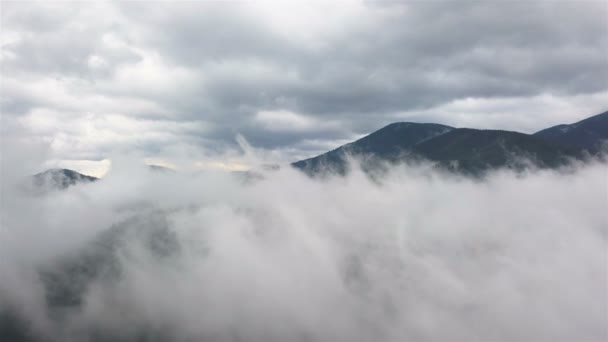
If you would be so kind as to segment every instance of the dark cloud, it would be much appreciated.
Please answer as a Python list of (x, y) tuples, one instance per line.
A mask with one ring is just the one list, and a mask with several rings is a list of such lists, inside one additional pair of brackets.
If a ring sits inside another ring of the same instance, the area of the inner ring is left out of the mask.
[[(554, 123), (551, 116), (571, 122), (604, 109), (608, 95), (608, 4), (603, 1), (554, 2), (434, 2), (350, 3), (334, 6), (321, 4), (308, 6), (260, 3), (210, 3), (148, 4), (138, 3), (82, 4), (74, 6), (2, 3), (2, 74), (3, 112), (23, 116), (40, 107), (72, 113), (73, 120), (82, 120), (83, 110), (102, 116), (110, 114), (187, 122), (197, 121), (206, 126), (204, 141), (213, 146), (231, 145), (239, 132), (262, 149), (292, 150), (285, 158), (295, 157), (298, 146), (349, 139), (407, 117), (422, 121), (436, 121), (459, 126), (479, 126), (532, 131)], [(66, 81), (58, 86), (66, 96), (64, 103), (49, 101), (26, 85), (51, 78)], [(264, 111), (293, 113), (308, 129), (289, 129), (289, 121), (276, 117), (260, 121), (258, 115)], [(557, 112), (530, 117), (530, 107), (542, 104)], [(500, 116), (482, 113), (482, 109), (508, 103)], [(79, 98), (105, 97), (104, 105), (77, 103)], [(124, 111), (107, 103), (138, 102), (140, 106), (125, 106)], [(474, 101), (462, 109), (461, 101)], [(330, 128), (319, 124), (332, 121)]]

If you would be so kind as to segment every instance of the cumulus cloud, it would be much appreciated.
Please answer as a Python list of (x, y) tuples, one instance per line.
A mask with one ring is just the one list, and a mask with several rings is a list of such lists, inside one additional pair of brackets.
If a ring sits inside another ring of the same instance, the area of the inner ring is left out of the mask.
[[(2, 125), (12, 125), (21, 118), (44, 112), (50, 122), (74, 123), (75, 130), (58, 124), (43, 135), (47, 141), (66, 140), (74, 143), (52, 145), (53, 158), (104, 159), (123, 143), (104, 138), (104, 134), (82, 128), (92, 115), (98, 118), (121, 115), (137, 118), (142, 125), (133, 135), (150, 135), (150, 143), (128, 145), (132, 149), (158, 159), (160, 146), (176, 144), (183, 131), (159, 132), (145, 122), (159, 119), (192, 123), (190, 127), (205, 127), (192, 132), (191, 145), (219, 151), (235, 148), (234, 135), (241, 133), (257, 147), (275, 151), (284, 162), (310, 156), (349, 140), (403, 118), (463, 126), (534, 131), (556, 123), (571, 122), (604, 110), (608, 97), (608, 53), (607, 4), (603, 1), (560, 2), (435, 2), (375, 3), (353, 1), (333, 3), (281, 4), (274, 2), (157, 4), (150, 6), (140, 3), (82, 3), (74, 5), (2, 2), (1, 38), (2, 78)], [(272, 124), (260, 124), (260, 113), (284, 113)], [(28, 123), (22, 133), (32, 137), (42, 133)], [(320, 123), (333, 123), (329, 129), (301, 129)], [(548, 107), (535, 106), (548, 98), (553, 99)], [(294, 115), (305, 115), (308, 121), (294, 120)], [(72, 146), (85, 146), (83, 152)]]
[(132, 340), (136, 337), (171, 340), (406, 340), (605, 340), (608, 336), (605, 323), (608, 318), (607, 270), (606, 164), (597, 163), (560, 170), (532, 171), (516, 174), (504, 170), (491, 173), (484, 181), (439, 173), (424, 165), (395, 167), (378, 182), (357, 171), (344, 178), (311, 179), (290, 168), (264, 173), (264, 179), (243, 183), (241, 178), (225, 173), (153, 173), (129, 156), (113, 160), (111, 171), (103, 180), (40, 196), (27, 195), (3, 176), (0, 241), (0, 316), (13, 313), (41, 339), (67, 341), (103, 338)]

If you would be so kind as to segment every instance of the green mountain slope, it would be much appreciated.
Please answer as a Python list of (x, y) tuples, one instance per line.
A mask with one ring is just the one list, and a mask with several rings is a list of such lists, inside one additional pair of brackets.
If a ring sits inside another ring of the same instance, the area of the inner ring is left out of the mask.
[(586, 150), (591, 153), (596, 153), (600, 150), (602, 145), (608, 138), (608, 110), (606, 112), (599, 114), (573, 124), (564, 124), (551, 127), (540, 131), (534, 134), (534, 135), (543, 139)]
[(390, 160), (394, 160), (405, 154), (409, 153), (412, 147), (418, 144), (450, 131), (455, 128), (438, 124), (418, 123), (400, 122), (388, 125), (354, 142), (342, 146), (319, 156), (300, 161), (292, 164), (295, 167), (305, 171), (310, 174), (321, 172), (336, 172), (342, 174), (347, 173), (348, 161), (349, 156), (363, 157), (365, 156)]
[(543, 130), (532, 135), (509, 131), (495, 130), (482, 130), (466, 128), (457, 128), (436, 124), (398, 123), (391, 124), (356, 141), (315, 157), (293, 163), (292, 166), (310, 175), (333, 173), (344, 174), (348, 172), (349, 156), (360, 160), (362, 168), (367, 171), (379, 167), (385, 162), (403, 162), (423, 160), (434, 162), (438, 167), (468, 174), (480, 174), (488, 170), (504, 167), (522, 169), (531, 166), (543, 168), (553, 168), (584, 157), (584, 150), (595, 154), (599, 151), (604, 140), (608, 139), (608, 111), (571, 125), (560, 125)]
[(531, 164), (538, 167), (557, 167), (566, 163), (571, 158), (577, 158), (579, 154), (576, 149), (560, 145), (534, 136), (516, 132), (496, 130), (482, 130), (462, 128), (454, 130), (418, 145), (414, 149), (414, 154), (428, 160), (437, 162), (442, 166), (455, 171), (477, 174), (489, 169), (504, 167), (509, 167), (518, 169), (523, 168)]

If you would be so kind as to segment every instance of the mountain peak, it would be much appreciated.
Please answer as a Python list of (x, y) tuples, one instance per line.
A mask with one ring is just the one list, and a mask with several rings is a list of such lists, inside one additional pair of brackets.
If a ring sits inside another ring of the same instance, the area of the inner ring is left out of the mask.
[(64, 189), (77, 184), (92, 182), (98, 180), (98, 178), (82, 174), (74, 170), (59, 168), (52, 168), (34, 175), (33, 176), (33, 184), (37, 187), (44, 187)]
[(591, 153), (597, 153), (601, 148), (602, 142), (608, 139), (608, 111), (607, 111), (571, 124), (561, 124), (536, 132), (534, 135), (544, 139), (565, 145), (569, 145), (586, 150)]
[(343, 174), (347, 172), (349, 156), (365, 159), (364, 169), (374, 168), (379, 160), (394, 162), (410, 160), (429, 160), (439, 166), (465, 173), (480, 174), (489, 169), (502, 167), (523, 168), (531, 164), (537, 167), (556, 167), (583, 156), (582, 149), (595, 154), (599, 151), (603, 140), (608, 139), (608, 112), (604, 112), (573, 124), (562, 124), (543, 130), (532, 135), (517, 132), (500, 130), (484, 130), (468, 128), (455, 128), (439, 124), (427, 123), (399, 122), (392, 123), (356, 141), (339, 147), (322, 155), (293, 163), (293, 166), (309, 174), (333, 172)]
[(414, 146), (425, 141), (454, 129), (453, 127), (438, 124), (405, 122), (396, 122), (388, 125), (354, 142), (339, 147), (322, 155), (297, 162), (291, 165), (304, 170), (308, 173), (313, 173), (327, 169), (343, 174), (347, 171), (346, 169), (348, 156), (362, 156), (371, 155), (379, 158), (392, 160), (407, 152)]

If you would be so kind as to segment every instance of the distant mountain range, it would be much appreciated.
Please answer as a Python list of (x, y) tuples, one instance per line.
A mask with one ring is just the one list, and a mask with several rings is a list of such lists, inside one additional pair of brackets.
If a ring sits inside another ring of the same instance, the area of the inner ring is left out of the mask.
[(533, 134), (527, 134), (511, 131), (458, 128), (437, 124), (403, 122), (390, 124), (358, 140), (318, 156), (293, 163), (294, 167), (312, 175), (332, 173), (344, 174), (348, 172), (350, 158), (358, 159), (363, 169), (369, 171), (386, 163), (429, 160), (441, 168), (468, 174), (479, 175), (488, 170), (504, 167), (520, 169), (530, 166), (545, 168), (558, 167), (572, 161), (600, 153), (603, 142), (608, 139), (608, 111), (573, 124), (553, 126)]
[[(474, 175), (480, 175), (488, 170), (504, 167), (515, 169), (523, 169), (530, 166), (545, 168), (559, 167), (573, 160), (578, 160), (600, 153), (603, 145), (608, 141), (608, 111), (574, 123), (554, 126), (532, 134), (526, 134), (512, 131), (463, 128), (456, 128), (440, 124), (404, 122), (392, 123), (362, 138), (315, 157), (290, 164), (311, 176), (316, 175), (334, 173), (343, 175), (349, 172), (350, 158), (358, 159), (364, 171), (372, 171), (389, 163), (428, 161), (435, 163), (437, 167), (456, 172)], [(34, 186), (64, 189), (75, 184), (95, 182), (98, 178), (81, 174), (70, 169), (51, 169), (33, 176)], [(240, 177), (247, 181), (262, 177), (257, 173), (248, 171), (239, 173)], [(171, 169), (155, 165), (148, 165), (151, 171), (175, 172)]]
[(608, 111), (601, 114), (596, 115), (573, 124), (564, 124), (551, 127), (540, 131), (534, 134), (534, 136), (565, 145), (571, 146), (580, 149), (584, 149), (592, 153), (596, 153), (600, 150), (602, 142), (608, 139)]

